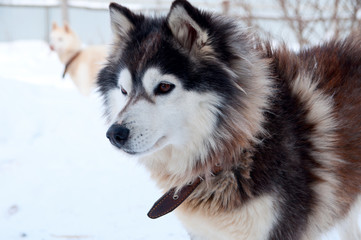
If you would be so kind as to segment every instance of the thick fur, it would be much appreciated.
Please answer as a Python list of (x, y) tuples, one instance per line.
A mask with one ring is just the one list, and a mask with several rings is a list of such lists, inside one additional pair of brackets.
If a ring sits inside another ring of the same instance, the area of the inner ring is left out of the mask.
[[(354, 34), (343, 40), (336, 40), (295, 53), (283, 46), (276, 48), (243, 29), (231, 19), (198, 10), (186, 1), (178, 0), (173, 3), (167, 17), (152, 18), (133, 13), (129, 9), (113, 3), (110, 7), (114, 44), (106, 66), (99, 74), (98, 81), (99, 89), (103, 96), (109, 124), (117, 124), (129, 130), (129, 135), (116, 146), (129, 154), (139, 156), (140, 161), (148, 168), (159, 185), (165, 191), (173, 187), (181, 187), (199, 176), (207, 178), (176, 211), (193, 239), (305, 240), (319, 239), (321, 234), (335, 226), (351, 227), (341, 231), (347, 239), (358, 240), (360, 235), (355, 218), (360, 210), (361, 180), (361, 36)], [(211, 174), (212, 168), (219, 163), (224, 169), (216, 177)], [(169, 87), (165, 93), (161, 91), (165, 85)]]
[(60, 60), (65, 66), (76, 53), (80, 51), (80, 54), (71, 63), (67, 71), (80, 93), (84, 95), (89, 95), (96, 85), (96, 81), (97, 75), (105, 61), (107, 53), (107, 48), (104, 46), (89, 46), (85, 48), (82, 48), (80, 39), (70, 27), (67, 23), (63, 27), (59, 27), (56, 23), (53, 23), (50, 35), (50, 48), (56, 52)]

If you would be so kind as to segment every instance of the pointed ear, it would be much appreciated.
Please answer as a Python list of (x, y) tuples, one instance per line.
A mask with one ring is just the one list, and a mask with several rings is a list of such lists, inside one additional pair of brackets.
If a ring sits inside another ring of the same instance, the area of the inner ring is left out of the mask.
[(173, 2), (167, 18), (168, 25), (171, 30), (173, 35), (183, 47), (190, 51), (195, 48), (200, 49), (205, 45), (208, 39), (208, 36), (206, 28), (207, 20), (207, 16), (194, 7), (188, 2), (184, 0), (177, 0)]
[(66, 22), (64, 24), (64, 28), (67, 33), (70, 33), (71, 31), (69, 24)]
[(58, 26), (56, 22), (53, 22), (52, 25), (52, 30), (54, 30), (58, 28)]
[(127, 38), (130, 31), (138, 24), (139, 20), (139, 16), (138, 16), (129, 10), (129, 9), (118, 4), (113, 2), (109, 6), (111, 22), (111, 26), (113, 34), (120, 37), (123, 40)]

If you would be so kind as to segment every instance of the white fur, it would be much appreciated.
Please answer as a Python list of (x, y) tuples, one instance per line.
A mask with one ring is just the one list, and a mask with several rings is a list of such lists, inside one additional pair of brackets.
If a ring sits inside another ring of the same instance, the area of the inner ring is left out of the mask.
[(132, 79), (130, 71), (128, 69), (124, 69), (120, 72), (118, 80), (118, 86), (119, 88), (123, 88), (128, 94), (130, 94), (132, 90)]
[(361, 196), (359, 196), (358, 199), (349, 212), (345, 219), (341, 221), (339, 225), (340, 233), (341, 240), (360, 240), (361, 238), (360, 225), (361, 223), (359, 221), (361, 210)]
[(190, 233), (190, 234), (198, 237), (194, 240), (227, 240), (231, 239), (248, 240), (262, 240), (267, 239), (268, 235), (276, 221), (277, 216), (276, 213), (276, 207), (275, 200), (271, 195), (266, 195), (250, 201), (242, 206), (242, 208), (233, 210), (231, 213), (220, 213), (215, 216), (208, 216), (206, 212), (189, 210), (181, 206), (176, 211), (178, 216)]
[(107, 111), (108, 117), (107, 115), (109, 124), (113, 124), (117, 120), (121, 109), (125, 106), (126, 102), (126, 98), (122, 93), (120, 88), (114, 88), (110, 90), (109, 90), (107, 94), (107, 98), (108, 112)]
[[(110, 124), (112, 124), (117, 121), (119, 120), (119, 115), (121, 111), (125, 106), (128, 100), (128, 96), (131, 93), (132, 89), (132, 82), (131, 75), (128, 69), (123, 69), (119, 74), (118, 80), (117, 84), (118, 88), (114, 88), (110, 90), (107, 94), (108, 112), (108, 120)], [(124, 95), (121, 91), (122, 88), (127, 91), (127, 95)]]

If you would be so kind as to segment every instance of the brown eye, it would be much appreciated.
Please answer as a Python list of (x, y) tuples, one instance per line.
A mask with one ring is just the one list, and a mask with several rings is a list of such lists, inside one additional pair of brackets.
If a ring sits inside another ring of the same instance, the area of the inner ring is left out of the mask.
[(157, 87), (155, 90), (155, 93), (156, 95), (169, 93), (170, 91), (174, 89), (175, 85), (169, 83), (161, 82)]
[(159, 86), (159, 90), (164, 93), (169, 91), (171, 89), (171, 85), (167, 83), (161, 83)]
[(121, 86), (121, 91), (123, 95), (127, 95), (127, 91), (123, 88)]

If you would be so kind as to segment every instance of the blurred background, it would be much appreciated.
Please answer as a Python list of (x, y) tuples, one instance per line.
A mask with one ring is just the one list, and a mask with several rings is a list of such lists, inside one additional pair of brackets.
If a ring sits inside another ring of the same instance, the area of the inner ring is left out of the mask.
[[(69, 239), (130, 240), (134, 239), (161, 240), (189, 239), (188, 235), (172, 213), (158, 220), (149, 220), (145, 214), (162, 193), (150, 179), (148, 173), (132, 159), (115, 150), (104, 136), (107, 129), (99, 96), (95, 91), (88, 97), (81, 95), (68, 75), (63, 79), (64, 64), (60, 61), (57, 54), (49, 49), (49, 37), (54, 21), (60, 26), (67, 22), (81, 40), (84, 47), (95, 44), (110, 45), (111, 37), (108, 9), (109, 1), (99, 0), (0, 0), (0, 208), (0, 240), (30, 239), (35, 240)], [(335, 36), (341, 38), (361, 28), (361, 0), (190, 0), (198, 7), (236, 18), (247, 28), (278, 43), (283, 41), (294, 50), (329, 39)], [(144, 14), (167, 14), (172, 0), (124, 0), (117, 2)], [(338, 232), (334, 228), (322, 239), (339, 240)]]
[[(361, 21), (361, 0), (260, 0), (256, 1), (248, 0), (193, 0), (192, 4), (201, 8), (237, 18), (246, 25), (278, 40), (297, 43), (301, 46), (311, 43), (316, 43), (326, 38), (343, 36), (351, 31), (359, 29)], [(37, 39), (48, 40), (51, 23), (55, 21), (59, 23), (66, 21), (70, 23), (72, 27), (80, 36), (85, 43), (90, 44), (109, 43), (110, 36), (109, 20), (107, 10), (110, 1), (101, 0), (0, 0), (0, 41), (11, 41), (21, 39)], [(168, 0), (124, 0), (118, 2), (137, 12), (149, 13), (166, 14), (172, 1)]]

